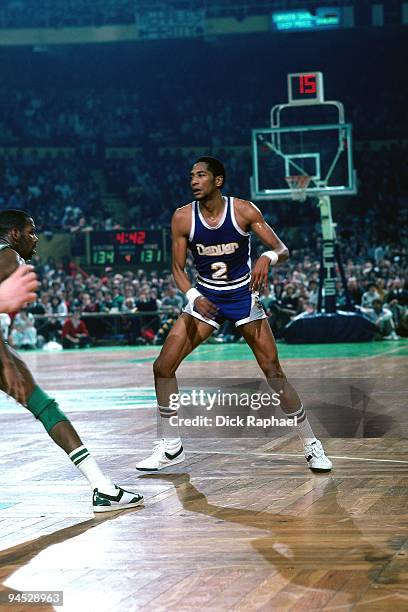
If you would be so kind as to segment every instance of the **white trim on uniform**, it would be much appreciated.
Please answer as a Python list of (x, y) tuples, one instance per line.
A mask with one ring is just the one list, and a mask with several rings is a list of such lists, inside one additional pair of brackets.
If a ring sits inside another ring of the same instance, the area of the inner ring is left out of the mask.
[(250, 272), (247, 272), (246, 274), (236, 279), (232, 279), (231, 281), (219, 280), (208, 279), (204, 277), (197, 273), (197, 277), (198, 281), (202, 281), (207, 282), (211, 284), (218, 285), (232, 285), (233, 283), (237, 283), (244, 280), (249, 280), (250, 274)]
[(190, 232), (189, 236), (189, 240), (190, 244), (193, 240), (195, 231), (195, 202), (194, 200), (191, 204), (192, 210), (192, 218)]
[(246, 232), (240, 228), (235, 216), (235, 206), (234, 202), (235, 198), (231, 197), (230, 200), (231, 203), (230, 208), (230, 212), (231, 220), (235, 229), (242, 235), (244, 236), (248, 236), (251, 234), (248, 232)]
[(255, 205), (254, 202), (250, 201), (249, 202), (256, 210), (262, 214), (260, 208), (259, 210), (258, 206)]
[(183, 312), (189, 315), (210, 325), (213, 327), (218, 330), (220, 328), (220, 324), (215, 321), (216, 320), (209, 319), (200, 314), (193, 309), (193, 305), (190, 302), (183, 308), (182, 312)]
[(251, 251), (251, 237), (248, 242), (248, 258), (247, 263), (249, 270), (250, 276), (252, 273), (252, 268)]
[(220, 229), (224, 222), (225, 221), (228, 209), (228, 199), (224, 196), (223, 195), (224, 205), (224, 209), (223, 214), (220, 220), (216, 226), (211, 226), (207, 224), (202, 215), (200, 209), (200, 205), (198, 201), (197, 204), (198, 215), (201, 222), (204, 226), (205, 227), (210, 230), (215, 230)]
[(249, 316), (243, 319), (239, 320), (235, 322), (235, 327), (238, 327), (244, 324), (258, 320), (261, 320), (267, 318), (264, 310), (259, 301), (259, 295), (253, 292), (251, 302), (251, 308)]
[(212, 285), (206, 283), (202, 281), (197, 279), (196, 282), (197, 284), (215, 291), (227, 291), (239, 288), (247, 284), (249, 284), (250, 280), (250, 276), (247, 279), (242, 282), (239, 283), (234, 285), (223, 286), (219, 287)]

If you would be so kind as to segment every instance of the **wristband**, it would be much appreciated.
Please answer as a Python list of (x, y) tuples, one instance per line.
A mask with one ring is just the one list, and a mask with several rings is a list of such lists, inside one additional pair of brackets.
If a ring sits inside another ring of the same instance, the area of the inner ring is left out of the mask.
[(192, 287), (185, 293), (185, 295), (189, 303), (194, 304), (195, 300), (199, 297), (202, 297), (202, 295), (197, 289)]
[(275, 265), (278, 261), (279, 256), (278, 255), (275, 250), (270, 250), (272, 251), (267, 251), (262, 253), (262, 254), (270, 259), (271, 265)]

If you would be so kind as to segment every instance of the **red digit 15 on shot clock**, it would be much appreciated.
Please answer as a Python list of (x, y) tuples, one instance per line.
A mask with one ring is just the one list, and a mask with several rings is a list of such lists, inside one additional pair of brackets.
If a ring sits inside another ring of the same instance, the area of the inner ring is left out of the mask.
[(318, 104), (324, 102), (323, 75), (321, 72), (306, 72), (304, 73), (294, 73), (288, 74), (288, 98), (289, 104), (295, 105), (312, 104)]

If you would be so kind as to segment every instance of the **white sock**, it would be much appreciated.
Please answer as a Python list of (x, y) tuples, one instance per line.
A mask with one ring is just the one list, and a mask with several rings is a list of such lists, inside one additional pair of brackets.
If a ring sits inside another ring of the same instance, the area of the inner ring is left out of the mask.
[(295, 430), (303, 444), (309, 444), (317, 440), (316, 439), (305, 412), (302, 404), (300, 409), (295, 412), (291, 414), (285, 413), (285, 417), (292, 419), (297, 418), (297, 424), (294, 426)]
[(73, 463), (87, 479), (91, 486), (92, 490), (96, 488), (102, 492), (111, 495), (116, 495), (117, 491), (110, 478), (104, 475), (98, 465), (95, 459), (91, 456), (86, 447), (82, 445), (69, 453), (69, 457)]
[(170, 417), (177, 417), (178, 411), (168, 407), (158, 406), (158, 410), (160, 418), (161, 437), (164, 439), (166, 448), (170, 454), (173, 454), (179, 450), (181, 446), (181, 441), (177, 424), (170, 424)]

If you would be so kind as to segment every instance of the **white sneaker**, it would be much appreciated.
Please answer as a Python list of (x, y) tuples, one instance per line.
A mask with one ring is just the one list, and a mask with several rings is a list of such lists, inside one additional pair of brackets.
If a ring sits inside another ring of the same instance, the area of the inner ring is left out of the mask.
[(155, 442), (152, 455), (137, 464), (135, 469), (142, 471), (155, 471), (183, 462), (185, 459), (185, 455), (182, 444), (178, 451), (174, 455), (166, 451), (164, 438), (159, 441)]
[(112, 495), (104, 493), (95, 488), (93, 494), (93, 511), (97, 513), (100, 512), (105, 512), (121, 510), (135, 507), (141, 505), (144, 501), (142, 495), (128, 491), (115, 485), (115, 491), (117, 491), (117, 495)]
[(304, 452), (308, 465), (311, 470), (320, 472), (321, 471), (325, 472), (332, 470), (332, 463), (325, 454), (321, 441), (317, 440), (313, 442), (304, 445)]
[(383, 340), (398, 340), (401, 338), (395, 333), (397, 332), (393, 331), (387, 336), (383, 337)]

